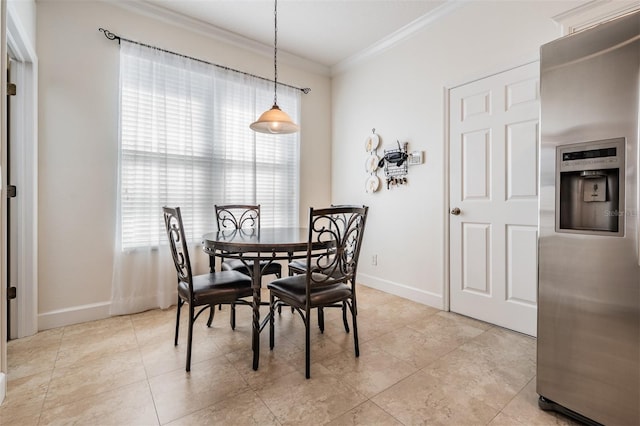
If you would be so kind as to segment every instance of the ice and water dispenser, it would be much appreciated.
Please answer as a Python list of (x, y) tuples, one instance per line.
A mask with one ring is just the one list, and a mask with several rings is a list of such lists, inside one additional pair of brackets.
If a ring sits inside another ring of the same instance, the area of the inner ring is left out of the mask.
[(556, 151), (557, 164), (556, 171), (556, 232), (619, 236), (624, 235), (624, 184), (625, 142), (624, 138), (612, 139), (557, 146)]

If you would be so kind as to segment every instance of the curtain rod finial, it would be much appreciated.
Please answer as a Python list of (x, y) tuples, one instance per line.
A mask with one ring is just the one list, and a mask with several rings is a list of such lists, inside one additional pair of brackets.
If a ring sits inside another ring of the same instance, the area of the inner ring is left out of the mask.
[(103, 32), (106, 38), (110, 40), (114, 40), (116, 39), (120, 40), (120, 37), (106, 29), (102, 28), (99, 28), (99, 31)]

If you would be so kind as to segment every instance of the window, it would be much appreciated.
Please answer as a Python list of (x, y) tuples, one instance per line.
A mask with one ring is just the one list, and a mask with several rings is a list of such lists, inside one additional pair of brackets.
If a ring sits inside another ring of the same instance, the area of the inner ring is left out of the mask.
[[(201, 235), (215, 229), (214, 204), (261, 204), (261, 226), (298, 226), (299, 134), (281, 135), (266, 135), (252, 132), (248, 126), (262, 112), (272, 105), (274, 87), (271, 83), (179, 56), (124, 41), (121, 46), (121, 79), (119, 204), (121, 249), (126, 250), (157, 245), (165, 241), (161, 207), (165, 205), (181, 206), (187, 234), (193, 242), (198, 242)], [(278, 104), (299, 122), (300, 95), (298, 90), (278, 87)]]

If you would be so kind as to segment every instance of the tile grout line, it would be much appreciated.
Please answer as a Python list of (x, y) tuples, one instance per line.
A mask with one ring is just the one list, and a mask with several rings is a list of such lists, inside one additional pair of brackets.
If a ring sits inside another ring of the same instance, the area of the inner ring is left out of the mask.
[(45, 410), (44, 409), (45, 403), (47, 399), (53, 378), (60, 353), (60, 350), (62, 346), (62, 342), (64, 335), (66, 327), (62, 327), (62, 331), (58, 343), (58, 347), (56, 353), (56, 358), (50, 372), (49, 380), (47, 384), (47, 389), (43, 398), (39, 412), (37, 424), (39, 425), (41, 424), (42, 416)]
[(141, 362), (145, 372), (145, 379), (150, 396), (152, 401), (157, 422), (158, 425), (161, 425), (158, 411), (157, 406), (154, 395), (152, 391), (150, 382), (149, 373), (147, 369), (141, 349), (140, 340), (139, 342), (138, 333), (136, 327), (130, 315), (129, 314), (129, 319), (131, 323), (133, 329), (136, 342), (136, 348), (138, 353), (140, 357)]

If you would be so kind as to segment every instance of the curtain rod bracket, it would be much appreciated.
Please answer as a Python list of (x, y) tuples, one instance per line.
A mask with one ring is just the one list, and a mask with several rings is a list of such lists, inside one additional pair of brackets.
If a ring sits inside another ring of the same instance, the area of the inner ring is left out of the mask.
[[(167, 53), (193, 60), (203, 63), (221, 68), (226, 70), (235, 72), (267, 81), (274, 82), (273, 80), (253, 74), (221, 65), (213, 63), (192, 57), (149, 45), (121, 37), (104, 28), (99, 28), (99, 31), (104, 33), (105, 37), (110, 40), (117, 40), (120, 45), (121, 40), (151, 48)], [(277, 82), (277, 84), (299, 90), (306, 94), (310, 93), (311, 88), (299, 88), (285, 83)]]

